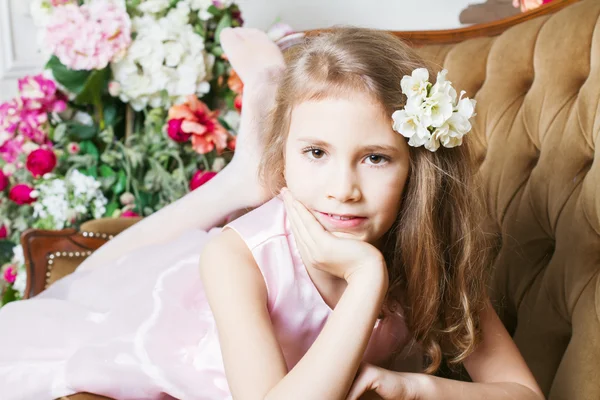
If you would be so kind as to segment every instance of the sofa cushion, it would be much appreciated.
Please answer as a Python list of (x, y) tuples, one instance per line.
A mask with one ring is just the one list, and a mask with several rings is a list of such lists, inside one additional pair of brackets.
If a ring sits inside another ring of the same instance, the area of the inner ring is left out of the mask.
[(588, 0), (573, 5), (553, 15), (541, 17), (513, 27), (495, 38), (479, 38), (452, 45), (425, 46), (418, 50), (426, 57), (449, 70), (448, 78), (459, 88), (478, 101), (473, 132), (480, 144), (478, 152), (488, 207), (488, 229), (497, 239), (498, 252), (494, 265), (491, 295), (501, 317), (545, 393), (551, 399), (600, 399), (600, 377), (596, 367), (600, 358), (600, 280), (600, 159), (597, 148), (600, 130), (600, 1)]

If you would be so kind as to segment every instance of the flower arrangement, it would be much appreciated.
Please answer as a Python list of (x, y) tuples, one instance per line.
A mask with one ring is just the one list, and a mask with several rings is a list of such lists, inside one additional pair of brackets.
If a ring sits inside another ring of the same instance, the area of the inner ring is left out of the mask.
[[(228, 164), (233, 155), (240, 116), (243, 85), (223, 54), (219, 39), (221, 29), (244, 25), (239, 6), (229, 0), (32, 0), (31, 13), (37, 27), (40, 50), (48, 59), (43, 73), (19, 80), (19, 95), (0, 106), (0, 285), (2, 304), (23, 297), (25, 270), (19, 243), (21, 234), (28, 228), (57, 229), (75, 227), (92, 218), (147, 216), (205, 183)], [(275, 38), (290, 29), (280, 23), (272, 33)]]
[(392, 114), (393, 124), (393, 129), (409, 139), (408, 144), (414, 147), (423, 146), (430, 151), (434, 152), (441, 146), (451, 148), (461, 145), (463, 137), (471, 130), (470, 118), (474, 116), (475, 100), (462, 97), (466, 91), (461, 91), (459, 98), (450, 81), (446, 78), (447, 70), (439, 71), (435, 85), (429, 82), (429, 74), (426, 68), (417, 68), (409, 75), (405, 75), (401, 80), (402, 93), (408, 97), (404, 108), (396, 111)]

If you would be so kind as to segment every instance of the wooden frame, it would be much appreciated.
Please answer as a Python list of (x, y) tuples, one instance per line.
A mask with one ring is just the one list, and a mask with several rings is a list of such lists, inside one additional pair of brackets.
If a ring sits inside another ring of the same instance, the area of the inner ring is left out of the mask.
[[(496, 36), (502, 33), (509, 28), (529, 20), (542, 16), (552, 14), (564, 8), (582, 0), (555, 0), (536, 9), (510, 17), (489, 23), (478, 24), (462, 28), (442, 30), (404, 31), (393, 31), (393, 34), (406, 40), (413, 46), (419, 46), (431, 44), (447, 44), (460, 42), (471, 38)], [(301, 32), (284, 37), (278, 43), (282, 49), (286, 49), (300, 42), (304, 36), (312, 36), (328, 29)]]
[[(23, 233), (21, 238), (26, 266), (28, 272), (25, 293), (25, 298), (32, 297), (45, 289), (46, 279), (48, 271), (48, 262), (52, 254), (66, 255), (92, 251), (104, 244), (110, 238), (105, 234), (96, 234), (88, 232), (79, 232), (74, 229), (67, 229), (59, 231), (49, 231), (30, 229)], [(419, 46), (431, 44), (451, 44), (478, 37), (496, 36), (513, 26), (538, 17), (554, 13), (581, 0), (554, 0), (554, 1), (534, 10), (490, 23), (480, 24), (458, 29), (426, 31), (398, 31), (392, 32), (397, 36), (407, 40), (412, 46)], [(293, 34), (285, 37), (278, 41), (279, 46), (283, 51), (301, 42), (304, 36), (314, 35), (323, 30), (315, 30)]]

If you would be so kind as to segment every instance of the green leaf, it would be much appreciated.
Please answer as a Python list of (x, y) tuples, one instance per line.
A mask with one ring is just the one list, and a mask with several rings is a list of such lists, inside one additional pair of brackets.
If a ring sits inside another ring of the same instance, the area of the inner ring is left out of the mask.
[(215, 43), (218, 44), (220, 43), (220, 35), (222, 30), (227, 27), (230, 27), (232, 23), (232, 19), (230, 14), (226, 12), (220, 20), (216, 28), (214, 37), (215, 39)]
[(2, 301), (2, 305), (5, 305), (11, 302), (15, 301), (19, 299), (19, 295), (18, 292), (11, 287), (7, 287), (3, 295)]
[(115, 185), (113, 189), (113, 193), (116, 195), (119, 195), (124, 192), (126, 187), (127, 179), (125, 172), (123, 170), (119, 170), (118, 175), (117, 183)]
[(84, 125), (75, 121), (67, 121), (65, 123), (68, 134), (71, 139), (77, 141), (87, 140), (92, 138), (96, 136), (98, 129), (96, 125)]
[(195, 33), (202, 37), (206, 39), (206, 30), (204, 26), (200, 21), (199, 23), (198, 23), (194, 25), (194, 29)]
[(119, 208), (119, 204), (117, 201), (113, 200), (106, 206), (106, 211), (104, 215), (105, 216), (111, 217), (113, 214), (115, 210)]
[[(93, 156), (95, 160), (99, 160), (99, 153), (98, 149), (93, 142), (89, 141), (90, 140), (85, 140), (80, 143), (80, 150), (81, 154), (89, 154)], [(97, 176), (96, 172), (93, 176)], [(95, 172), (95, 167), (94, 170)]]
[(83, 88), (74, 100), (75, 104), (93, 104), (99, 106), (101, 102), (100, 101), (102, 94), (107, 88), (111, 73), (110, 69), (108, 67), (101, 70), (93, 70), (87, 80)]
[(0, 240), (0, 266), (4, 264), (8, 263), (12, 260), (14, 253), (13, 254), (13, 249), (15, 245), (14, 243), (8, 240)]
[(62, 142), (65, 137), (66, 137), (67, 131), (67, 125), (63, 123), (57, 125), (53, 132), (51, 139), (53, 142), (57, 143)]
[(118, 110), (116, 102), (111, 100), (103, 101), (104, 109), (104, 119), (106, 126), (114, 126), (118, 123), (121, 118), (118, 114)]
[(90, 71), (80, 71), (72, 70), (63, 65), (56, 56), (52, 56), (46, 65), (46, 68), (51, 69), (54, 79), (71, 92), (77, 94), (82, 92), (91, 73)]
[(106, 164), (102, 164), (100, 168), (100, 175), (103, 177), (116, 177), (116, 172)]

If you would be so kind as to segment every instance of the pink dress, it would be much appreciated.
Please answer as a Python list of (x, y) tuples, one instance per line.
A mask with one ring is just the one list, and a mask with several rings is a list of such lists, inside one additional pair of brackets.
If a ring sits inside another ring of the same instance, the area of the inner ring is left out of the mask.
[[(33, 299), (9, 304), (0, 310), (0, 400), (50, 399), (85, 391), (119, 399), (231, 399), (225, 374), (215, 322), (205, 296), (198, 270), (199, 254), (204, 243), (221, 229), (215, 228), (209, 231), (192, 230), (167, 243), (133, 251), (110, 264), (92, 270), (83, 263), (77, 271), (56, 283)], [(238, 232), (250, 249), (264, 277), (268, 293), (268, 309), (288, 367), (292, 368), (306, 352), (319, 334), (331, 312), (312, 282), (302, 262), (289, 227), (282, 200), (276, 198), (225, 226)], [(376, 322), (364, 359), (377, 365), (397, 346), (407, 342), (409, 336), (402, 319), (394, 318)]]

